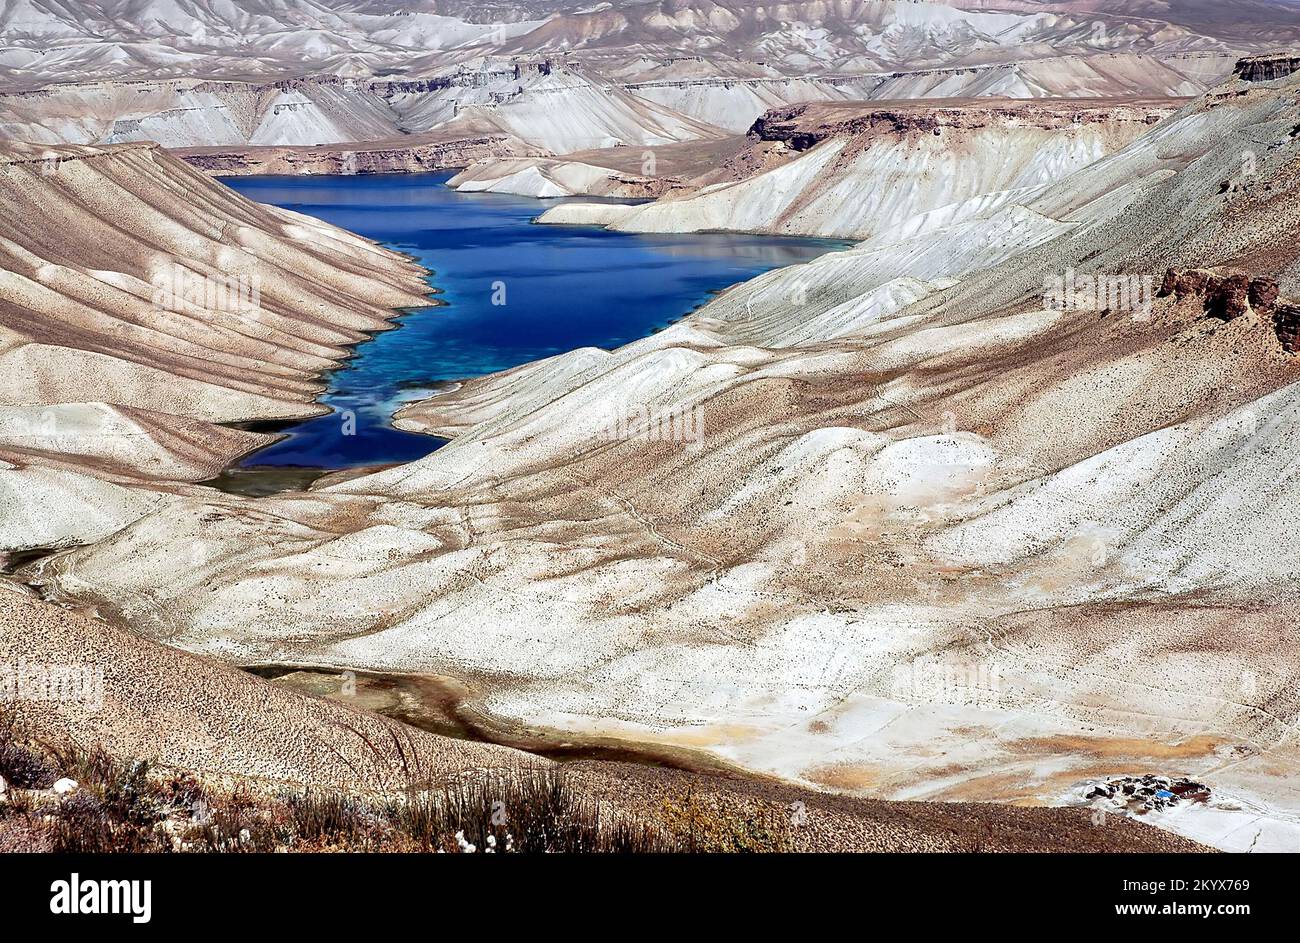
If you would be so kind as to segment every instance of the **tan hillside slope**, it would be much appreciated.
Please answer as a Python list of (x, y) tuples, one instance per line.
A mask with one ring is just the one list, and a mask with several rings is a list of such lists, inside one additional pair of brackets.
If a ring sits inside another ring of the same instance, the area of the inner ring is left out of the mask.
[[(70, 82), (34, 90), (0, 90), (0, 140), (102, 145), (150, 140), (169, 148), (259, 152), (269, 148), (315, 148), (353, 145), (356, 152), (405, 149), (430, 154), (439, 144), (481, 157), (488, 143), (522, 152), (562, 153), (623, 145), (648, 146), (724, 136), (717, 126), (639, 96), (593, 72), (546, 59), (517, 62), (485, 59), (426, 78), (365, 80), (318, 76), (263, 82), (178, 80), (168, 81)], [(339, 169), (356, 173), (376, 168), (360, 163)], [(389, 163), (384, 170), (422, 169)]]
[(300, 696), (243, 672), (136, 637), (85, 614), (63, 610), (0, 582), (0, 661), (9, 666), (82, 666), (89, 671), (84, 697), (20, 702), (9, 708), (28, 735), (54, 742), (70, 740), (88, 748), (99, 745), (118, 757), (142, 759), (204, 774), (361, 791), (400, 790), (413, 781), (435, 783), (469, 771), (518, 768), (547, 761), (495, 746), (433, 736), (329, 700)]
[(41, 89), (7, 89), (0, 97), (0, 138), (41, 143), (108, 144), (150, 140), (167, 147), (245, 144), (303, 145), (389, 138), (399, 133), (395, 114), (367, 83), (320, 76), (306, 81), (245, 82), (187, 79), (116, 82), (78, 82), (81, 76), (69, 75), (67, 81)]
[[(623, 86), (634, 95), (740, 134), (766, 111), (794, 104), (829, 101), (977, 98), (1106, 98), (1120, 101), (1133, 98), (1184, 97), (1199, 95), (1231, 74), (1236, 56), (1223, 52), (1191, 53), (1170, 58), (1129, 51), (1093, 51), (1087, 54), (1059, 54), (1053, 56), (927, 68), (904, 67), (896, 71), (785, 76), (769, 64), (757, 78), (743, 75), (744, 63), (716, 63), (703, 57), (668, 60), (652, 69), (629, 74)], [(717, 74), (695, 75), (707, 62)]]
[(1175, 107), (1168, 101), (1123, 105), (1091, 100), (944, 100), (882, 103), (821, 103), (792, 106), (767, 113), (751, 128), (749, 151), (731, 159), (737, 179), (703, 177), (695, 191), (680, 190), (653, 204), (627, 207), (573, 203), (550, 209), (540, 220), (549, 223), (601, 222), (619, 231), (647, 232), (727, 230), (863, 238), (908, 226), (914, 234), (994, 213), (1008, 204), (1028, 202), (1035, 192), (1132, 142)]
[(268, 442), (269, 438), (213, 424), (319, 415), (320, 374), (348, 355), (350, 347), (387, 326), (395, 307), (428, 304), (421, 268), (395, 253), (314, 219), (248, 201), (150, 144), (103, 148), (9, 145), (0, 150), (0, 462), (0, 549), (56, 545), (103, 536), (162, 499), (123, 488), (145, 480), (195, 481), (210, 478), (231, 459)]
[[(1293, 355), (1300, 281), (1296, 80), (1231, 82), (1071, 175), (1030, 188), (992, 213), (879, 232), (858, 247), (747, 281), (667, 330), (615, 351), (582, 349), (474, 382), (402, 412), (403, 426), (457, 435), (424, 460), (317, 491), (251, 503), (222, 495), (180, 500), (102, 542), (45, 560), (32, 580), (184, 648), (241, 663), (273, 662), (472, 678), (476, 707), (494, 716), (573, 732), (703, 748), (753, 769), (878, 797), (1072, 802), (1084, 780), (1145, 771), (1202, 777), (1223, 800), (1164, 822), (1225, 849), (1283, 849), (1300, 835), (1294, 670), (1300, 651), (1295, 595), (1297, 365)], [(842, 200), (875, 200), (894, 178), (848, 190)], [(177, 574), (178, 551), (195, 563)]]
[[(196, 774), (207, 784), (277, 796), (305, 788), (392, 797), (474, 780), (506, 781), (524, 771), (555, 770), (552, 761), (511, 749), (434, 735), (378, 716), (347, 700), (302, 696), (227, 666), (133, 636), (92, 617), (50, 605), (0, 583), (0, 662), (34, 678), (47, 666), (65, 669), (62, 691), (84, 696), (21, 701), (2, 715), (21, 735), (48, 745), (106, 749), (110, 755)], [(771, 782), (752, 782), (642, 766), (587, 761), (565, 764), (566, 783), (585, 801), (598, 802), (604, 812), (665, 829), (665, 809), (691, 800), (731, 810), (760, 810), (764, 820), (783, 821), (797, 800), (807, 820), (788, 830), (787, 848), (806, 851), (1089, 851), (1184, 852), (1205, 850), (1193, 843), (1149, 827), (1112, 818), (1101, 826), (1079, 810), (1019, 809), (969, 804), (895, 803), (847, 799)]]
[(0, 402), (18, 406), (93, 399), (219, 421), (313, 415), (318, 375), (369, 332), (383, 328), (395, 306), (421, 304), (425, 291), (418, 267), (366, 240), (310, 218), (248, 201), (172, 158), (155, 146), (131, 145), (102, 149), (11, 145), (0, 156), (0, 262), (4, 269), (0, 292)]

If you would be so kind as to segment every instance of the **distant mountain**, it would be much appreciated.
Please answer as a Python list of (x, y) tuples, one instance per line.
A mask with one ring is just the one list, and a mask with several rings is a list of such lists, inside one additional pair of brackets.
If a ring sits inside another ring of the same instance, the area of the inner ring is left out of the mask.
[(787, 69), (844, 71), (917, 68), (1065, 54), (1129, 51), (1171, 55), (1193, 52), (1248, 53), (1300, 40), (1300, 8), (1273, 0), (1248, 0), (1239, 6), (1196, 0), (1173, 0), (1042, 2), (1031, 0), (806, 0), (799, 2), (736, 0), (664, 0), (650, 3), (602, 3), (588, 11), (560, 14), (512, 43), (513, 48), (580, 51), (627, 56), (637, 52), (691, 55), (716, 54), (777, 64)]
[(354, 76), (427, 75), (484, 54), (562, 54), (609, 66), (644, 57), (654, 60), (704, 56), (724, 71), (751, 74), (758, 64), (785, 74), (892, 71), (1013, 61), (1071, 54), (1138, 52), (1164, 57), (1195, 53), (1245, 54), (1300, 42), (1300, 7), (1280, 0), (1240, 0), (1229, 5), (1215, 0), (945, 0), (660, 0), (656, 2), (583, 2), (579, 0), (436, 0), (418, 3), (392, 0), (0, 0), (0, 77), (12, 87), (119, 77), (242, 77), (318, 73)]
[(1131, 21), (1164, 22), (1200, 35), (1249, 44), (1269, 40), (1269, 31), (1283, 29), (1270, 37), (1279, 47), (1294, 42), (1300, 18), (1300, 5), (1294, 0), (951, 0), (951, 5), (969, 10), (1007, 11), (1025, 13), (1049, 13), (1070, 16), (1091, 16)]
[(357, 3), (338, 0), (65, 0), (0, 0), (0, 75), (15, 81), (63, 81), (111, 77), (230, 77), (309, 72), (369, 75), (430, 57), (454, 59), (453, 51), (469, 47), (482, 51), (502, 45), (544, 23), (547, 13), (539, 13), (539, 19), (522, 19), (520, 5), (447, 4), (447, 9), (463, 9), (465, 17), (441, 13), (435, 3)]

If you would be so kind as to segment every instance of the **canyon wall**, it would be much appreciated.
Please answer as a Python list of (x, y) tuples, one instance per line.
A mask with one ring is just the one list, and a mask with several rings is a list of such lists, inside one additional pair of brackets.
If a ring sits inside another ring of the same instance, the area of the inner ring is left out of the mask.
[[(875, 797), (1063, 803), (1090, 777), (1172, 765), (1240, 802), (1167, 822), (1226, 849), (1287, 849), (1297, 841), (1297, 685), (1295, 442), (1300, 435), (1300, 368), (1260, 305), (1223, 320), (1197, 294), (1157, 294), (1168, 269), (1221, 271), (1232, 284), (1274, 281), (1283, 304), (1298, 293), (1296, 82), (1227, 84), (1076, 171), (1023, 189), (994, 211), (924, 228), (881, 231), (862, 245), (740, 284), (666, 330), (615, 351), (581, 349), (475, 381), (402, 411), (401, 426), (455, 437), (423, 460), (327, 487), (250, 503), (215, 493), (186, 497), (95, 544), (44, 560), (29, 577), (50, 595), (124, 620), (137, 631), (224, 660), (463, 677), (478, 711), (581, 736), (622, 737), (704, 749), (752, 769)], [(888, 175), (857, 184), (867, 198), (896, 186)], [(981, 151), (954, 147), (959, 162)]]
[[(942, 101), (931, 103), (831, 104), (796, 105), (766, 113), (751, 127), (749, 151), (759, 172), (678, 190), (652, 204), (619, 208), (604, 204), (571, 203), (551, 209), (540, 218), (545, 223), (601, 223), (621, 232), (739, 231), (865, 239), (913, 236), (973, 219), (989, 217), (1011, 203), (1027, 202), (1034, 192), (1131, 143), (1172, 110), (1168, 102), (1121, 106), (1089, 100), (1005, 101)], [(732, 162), (743, 169), (748, 155), (741, 153)]]
[(248, 201), (150, 144), (98, 147), (8, 145), (0, 149), (0, 531), (0, 550), (55, 546), (102, 537), (170, 499), (144, 483), (198, 481), (212, 477), (231, 460), (273, 440), (267, 435), (232, 429), (223, 423), (319, 416), (320, 374), (347, 356), (351, 347), (388, 326), (394, 308), (429, 304), (420, 268), (397, 254), (315, 219)]

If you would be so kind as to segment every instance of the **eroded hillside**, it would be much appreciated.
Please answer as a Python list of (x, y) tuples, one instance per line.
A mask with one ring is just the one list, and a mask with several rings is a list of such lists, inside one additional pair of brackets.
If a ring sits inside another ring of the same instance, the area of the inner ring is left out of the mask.
[(0, 548), (6, 551), (80, 543), (112, 532), (138, 514), (165, 506), (166, 498), (141, 482), (211, 479), (229, 461), (271, 441), (268, 435), (230, 428), (231, 422), (319, 416), (320, 373), (346, 357), (351, 346), (388, 327), (395, 308), (429, 304), (420, 268), (397, 254), (319, 220), (248, 201), (150, 144), (106, 148), (10, 146), (0, 149), (0, 512)]
[(306, 493), (253, 501), (214, 493), (184, 496), (95, 543), (44, 560), (25, 576), (55, 598), (96, 608), (141, 633), (222, 660), (463, 678), (473, 711), (569, 736), (619, 737), (706, 750), (748, 768), (871, 796), (1065, 803), (1091, 778), (1163, 770), (1198, 776), (1233, 801), (1167, 821), (1222, 848), (1289, 848), (1297, 835), (1294, 670), (1297, 658), (1294, 456), (1298, 370), (1287, 339), (1300, 283), (1296, 243), (1297, 78), (1231, 81), (1140, 133), (1012, 193), (989, 212), (945, 217), (924, 203), (856, 247), (741, 284), (671, 328), (615, 351), (584, 349), (481, 379), (402, 411), (401, 426), (455, 437), (423, 460)]
[[(1176, 107), (1170, 101), (1124, 103), (1090, 100), (944, 100), (929, 102), (802, 104), (766, 112), (751, 128), (746, 145), (722, 166), (650, 205), (566, 204), (545, 213), (543, 223), (599, 223), (621, 231), (738, 231), (814, 235), (864, 239), (886, 234), (893, 240), (976, 218), (987, 218), (1010, 203), (1029, 203), (1034, 192), (1131, 143)], [(498, 166), (514, 171), (515, 164), (487, 161), (470, 169), (482, 178)]]

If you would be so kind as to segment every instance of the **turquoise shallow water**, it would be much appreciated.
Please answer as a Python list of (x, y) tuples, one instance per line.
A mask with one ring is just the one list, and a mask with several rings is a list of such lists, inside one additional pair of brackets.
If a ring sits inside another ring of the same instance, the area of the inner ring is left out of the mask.
[(224, 182), (250, 198), (307, 213), (369, 237), (414, 256), (434, 273), (429, 280), (447, 306), (413, 310), (398, 322), (401, 326), (359, 346), (353, 359), (330, 375), (324, 401), (335, 413), (291, 426), (287, 438), (244, 459), (243, 467), (289, 466), (335, 469), (415, 460), (440, 446), (442, 440), (392, 429), (391, 413), (404, 401), (421, 398), (437, 384), (486, 374), (583, 346), (612, 348), (655, 332), (707, 301), (711, 294), (770, 269), (811, 259), (845, 244), (830, 241), (727, 234), (645, 235), (613, 233), (592, 227), (538, 226), (532, 221), (555, 201), (491, 194), (461, 194), (445, 186), (450, 173), (407, 175), (259, 177), (228, 178)]

